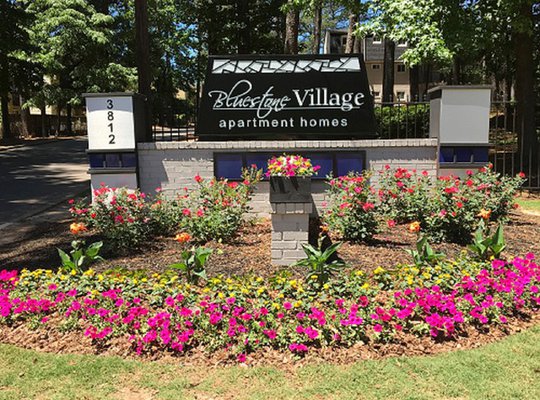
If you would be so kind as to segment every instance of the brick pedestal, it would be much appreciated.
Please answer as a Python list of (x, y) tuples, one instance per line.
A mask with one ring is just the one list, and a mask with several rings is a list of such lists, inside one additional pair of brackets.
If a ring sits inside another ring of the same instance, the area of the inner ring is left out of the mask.
[(271, 219), (272, 223), (272, 238), (271, 249), (272, 263), (275, 265), (291, 265), (297, 261), (306, 257), (301, 244), (308, 243), (309, 225), (309, 217), (313, 210), (312, 203), (271, 203), (272, 209)]

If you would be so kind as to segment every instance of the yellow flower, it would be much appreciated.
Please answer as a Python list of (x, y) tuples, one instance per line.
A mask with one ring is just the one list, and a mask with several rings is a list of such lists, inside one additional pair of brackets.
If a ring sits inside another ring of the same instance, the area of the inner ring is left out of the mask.
[(357, 276), (361, 276), (365, 274), (364, 273), (363, 271), (359, 271), (359, 270), (355, 272), (356, 277)]
[(329, 284), (324, 284), (323, 287), (325, 290), (328, 290), (330, 286)]
[(203, 293), (207, 293), (210, 292), (210, 288), (206, 287), (202, 290)]
[(74, 276), (77, 274), (77, 271), (74, 269), (71, 270), (71, 275)]
[(385, 272), (385, 269), (379, 266), (378, 268), (374, 270), (374, 274), (377, 275), (381, 274)]
[(104, 280), (104, 276), (102, 274), (98, 274), (98, 281), (100, 281), (100, 282)]
[(302, 303), (302, 302), (303, 301), (299, 300), (294, 303), (294, 307), (297, 308), (301, 307)]
[(218, 294), (218, 298), (222, 299), (226, 296), (221, 292), (219, 292)]
[(366, 284), (363, 284), (361, 288), (365, 290), (369, 289), (370, 286), (369, 283), (364, 283)]

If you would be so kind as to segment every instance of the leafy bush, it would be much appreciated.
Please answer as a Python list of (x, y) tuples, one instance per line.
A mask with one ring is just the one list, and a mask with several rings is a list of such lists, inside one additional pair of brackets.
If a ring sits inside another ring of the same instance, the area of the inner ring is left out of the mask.
[(243, 222), (243, 216), (249, 209), (249, 203), (256, 184), (261, 179), (262, 171), (258, 170), (248, 170), (244, 172), (242, 182), (212, 179), (206, 180), (199, 176), (195, 177), (198, 187), (179, 198), (177, 206), (181, 211), (182, 217), (179, 222), (179, 229), (188, 232), (195, 241), (204, 242), (211, 240), (228, 240), (234, 236)]
[(377, 109), (375, 115), (379, 130), (383, 138), (404, 138), (419, 137), (417, 138), (427, 137), (429, 130), (429, 104), (418, 104), (409, 106), (405, 105), (400, 106), (382, 107)]
[(98, 261), (104, 260), (99, 254), (103, 243), (102, 241), (93, 243), (87, 247), (85, 241), (79, 240), (74, 240), (71, 244), (72, 249), (69, 254), (60, 249), (57, 249), (62, 263), (61, 270), (68, 272), (75, 270), (76, 272), (80, 272), (85, 268)]
[(238, 230), (243, 221), (243, 216), (249, 209), (249, 202), (256, 183), (261, 179), (262, 171), (254, 169), (245, 170), (243, 182), (232, 182), (214, 179), (206, 180), (198, 176), (194, 177), (199, 186), (192, 190), (186, 189), (184, 194), (174, 199), (168, 199), (159, 193), (151, 198), (144, 193), (123, 188), (111, 188), (103, 186), (94, 191), (94, 198), (92, 204), (86, 204), (84, 200), (76, 204), (72, 201), (71, 213), (76, 221), (83, 221), (83, 226), (93, 228), (106, 239), (107, 245), (118, 251), (136, 248), (156, 236), (170, 236), (179, 230), (189, 233), (195, 241), (204, 242), (214, 239), (221, 240), (230, 239)]
[(316, 281), (319, 289), (341, 268), (345, 267), (345, 263), (336, 258), (332, 260), (343, 243), (339, 242), (332, 244), (323, 250), (323, 238), (319, 239), (317, 248), (309, 244), (304, 244), (302, 245), (307, 257), (295, 263), (295, 266), (300, 266), (308, 268), (308, 273), (307, 277), (308, 281), (312, 279)]
[(410, 250), (406, 250), (408, 254), (410, 254), (413, 259), (415, 266), (420, 267), (426, 265), (433, 265), (442, 260), (446, 257), (444, 253), (436, 253), (432, 248), (428, 242), (427, 236), (422, 236), (424, 237), (419, 238), (416, 244), (416, 249)]
[(83, 220), (87, 226), (93, 228), (106, 239), (106, 243), (116, 250), (136, 248), (153, 236), (154, 228), (152, 222), (151, 203), (146, 201), (146, 195), (137, 190), (135, 191), (124, 188), (110, 188), (106, 186), (102, 186), (95, 190), (93, 202), (88, 206), (83, 203), (75, 204), (69, 209), (76, 220)]
[(481, 260), (487, 260), (491, 257), (495, 258), (499, 258), (506, 247), (503, 232), (502, 224), (499, 224), (493, 235), (483, 221), (479, 225), (473, 239), (473, 242), (467, 247)]
[(514, 177), (503, 177), (491, 170), (491, 164), (475, 173), (469, 171), (465, 179), (448, 176), (438, 178), (435, 182), (431, 182), (426, 172), (419, 173), (402, 169), (392, 170), (388, 168), (381, 172), (379, 196), (382, 213), (386, 218), (395, 219), (399, 222), (419, 222), (422, 230), (432, 241), (446, 241), (460, 243), (469, 243), (481, 220), (503, 222), (507, 219), (510, 211), (514, 205), (513, 199), (517, 191), (524, 181), (524, 177), (522, 173)]
[(425, 170), (420, 175), (414, 170), (410, 171), (403, 168), (392, 169), (387, 164), (384, 170), (379, 171), (379, 188), (378, 193), (380, 204), (380, 211), (387, 219), (400, 223), (404, 223), (422, 220), (424, 216), (430, 212), (430, 199), (432, 187), (432, 179)]
[(323, 223), (330, 231), (335, 233), (344, 239), (353, 241), (368, 240), (376, 233), (378, 224), (376, 212), (375, 196), (369, 184), (369, 180), (370, 174), (366, 172), (362, 175), (351, 173), (349, 175), (331, 179), (329, 183), (330, 187), (327, 191), (327, 195), (329, 199), (329, 207), (323, 217)]
[(170, 265), (170, 268), (177, 270), (186, 275), (186, 278), (189, 283), (197, 284), (200, 278), (207, 280), (207, 276), (205, 268), (206, 263), (213, 250), (208, 248), (200, 247), (193, 247), (190, 249), (183, 250), (181, 254), (181, 262)]

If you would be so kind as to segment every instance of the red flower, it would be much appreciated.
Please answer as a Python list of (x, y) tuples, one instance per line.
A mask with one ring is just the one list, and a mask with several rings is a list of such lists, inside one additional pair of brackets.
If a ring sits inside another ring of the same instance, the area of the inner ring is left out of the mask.
[(194, 179), (195, 179), (196, 182), (199, 183), (204, 179), (198, 174), (197, 174)]

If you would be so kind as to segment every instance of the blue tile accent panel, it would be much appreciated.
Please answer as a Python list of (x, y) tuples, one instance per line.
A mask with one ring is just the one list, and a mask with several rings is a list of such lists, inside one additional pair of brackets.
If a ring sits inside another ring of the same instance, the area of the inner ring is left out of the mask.
[(341, 176), (346, 175), (350, 172), (362, 173), (364, 166), (364, 159), (363, 154), (357, 153), (346, 153), (342, 154), (336, 154), (336, 176)]

